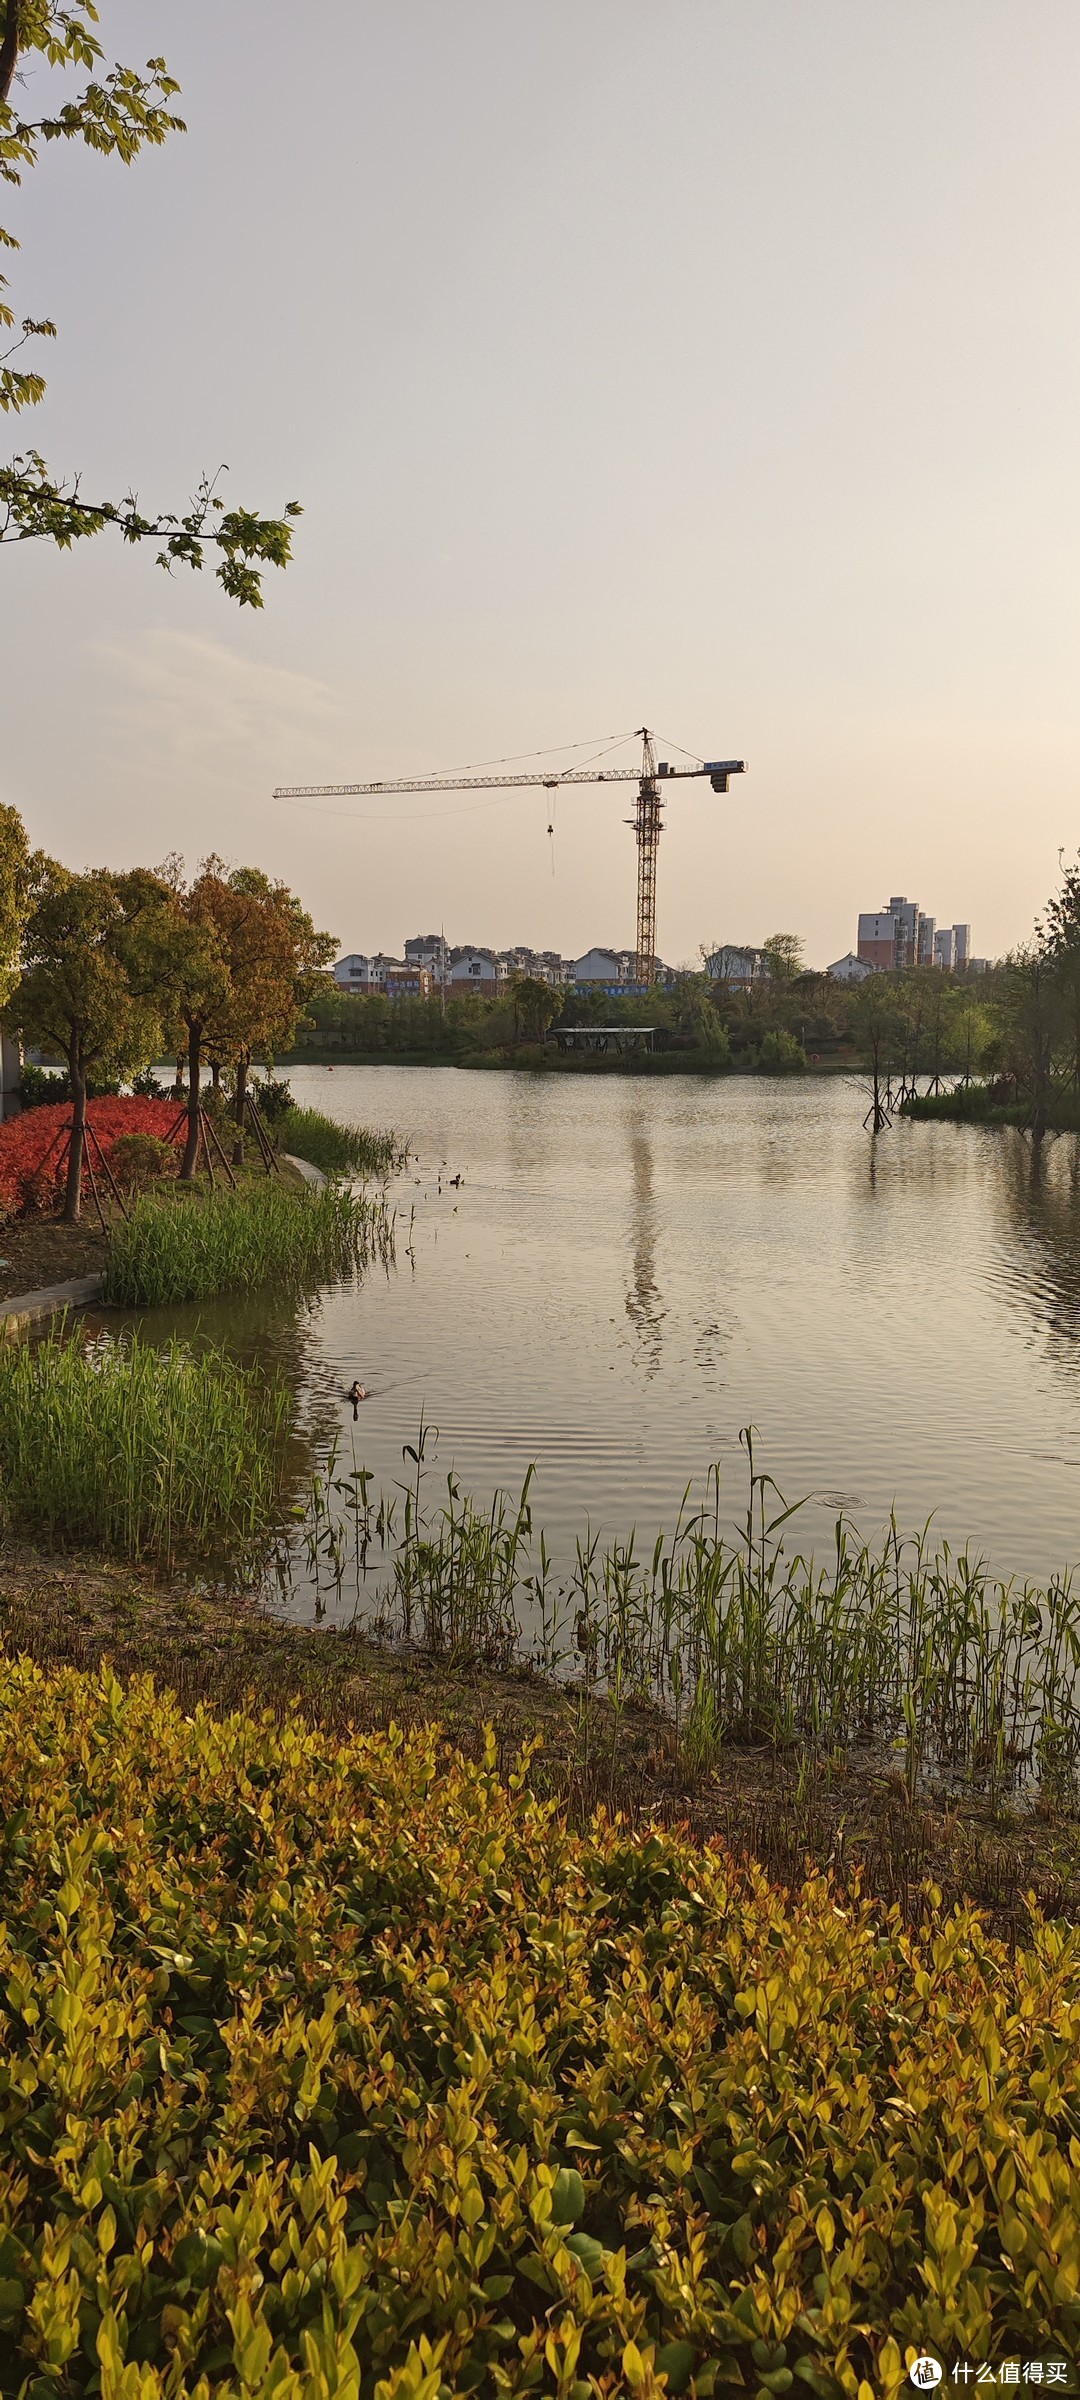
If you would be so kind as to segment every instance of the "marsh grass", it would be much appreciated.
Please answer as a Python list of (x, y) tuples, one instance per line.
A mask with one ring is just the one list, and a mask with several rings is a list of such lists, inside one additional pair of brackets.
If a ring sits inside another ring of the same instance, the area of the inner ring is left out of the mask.
[(281, 1149), (319, 1167), (327, 1176), (354, 1174), (372, 1178), (384, 1178), (403, 1168), (409, 1158), (408, 1145), (392, 1132), (338, 1124), (318, 1110), (291, 1105), (274, 1126)]
[(178, 1341), (163, 1348), (101, 1336), (83, 1345), (61, 1329), (34, 1343), (12, 1342), (0, 1348), (0, 1502), (6, 1527), (48, 1546), (92, 1545), (127, 1557), (149, 1555), (169, 1565), (176, 1555), (227, 1552), (236, 1559), (251, 1559), (272, 1524), (281, 1486), (290, 1411), (288, 1391), (212, 1348), (194, 1354)]
[(250, 1289), (271, 1281), (288, 1289), (301, 1289), (342, 1276), (377, 1261), (388, 1266), (393, 1259), (393, 1225), (382, 1199), (369, 1200), (332, 1187), (314, 1193), (272, 1181), (206, 1198), (140, 1199), (128, 1219), (110, 1227), (105, 1280), (105, 1298), (121, 1305), (170, 1305), (204, 1299), (229, 1289)]
[[(1019, 1787), (1067, 1808), (1080, 1804), (1080, 1603), (1067, 1576), (1042, 1588), (994, 1578), (981, 1559), (891, 1527), (881, 1540), (861, 1542), (841, 1515), (826, 1559), (790, 1546), (801, 1502), (790, 1507), (756, 1463), (752, 1430), (743, 1433), (748, 1499), (739, 1531), (722, 1522), (720, 1469), (713, 1469), (697, 1506), (689, 1488), (674, 1529), (640, 1554), (635, 1539), (602, 1547), (597, 1536), (581, 1537), (570, 1575), (554, 1578), (547, 1543), (532, 1521), (531, 1469), (516, 1500), (502, 1493), (483, 1511), (448, 1477), (445, 1503), (432, 1515), (424, 1492), (432, 1430), (421, 1425), (396, 1495), (372, 1503), (370, 1474), (332, 1455), (311, 1496), (301, 1539), (309, 1576), (334, 1583), (339, 1601), (351, 1576), (357, 1609), (383, 1638), (414, 1643), (456, 1665), (532, 1665), (550, 1676), (576, 1675), (587, 1695), (602, 1693), (617, 1712), (633, 1700), (659, 1704), (670, 1719), (685, 1771), (707, 1775), (727, 1745), (804, 1746), (818, 1754), (857, 1750), (874, 1755), (912, 1798), (930, 1782), (975, 1781), (994, 1804)], [(364, 1597), (373, 1550), (391, 1553), (391, 1571), (372, 1606)]]

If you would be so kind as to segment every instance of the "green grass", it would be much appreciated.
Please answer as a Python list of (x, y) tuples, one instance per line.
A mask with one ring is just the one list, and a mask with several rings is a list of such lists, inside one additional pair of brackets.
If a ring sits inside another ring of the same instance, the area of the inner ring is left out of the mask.
[(300, 1289), (338, 1278), (377, 1259), (388, 1263), (393, 1253), (392, 1222), (382, 1200), (369, 1201), (332, 1187), (314, 1192), (266, 1181), (253, 1189), (217, 1193), (204, 1199), (175, 1195), (166, 1200), (150, 1197), (139, 1200), (129, 1219), (110, 1227), (105, 1280), (105, 1298), (120, 1305), (174, 1305), (271, 1282)]
[[(983, 1083), (973, 1083), (935, 1094), (915, 1094), (903, 1103), (901, 1114), (915, 1120), (940, 1120), (995, 1126), (1024, 1126), (1030, 1123), (1033, 1105), (1030, 1097), (1007, 1101), (992, 1099), (992, 1086)], [(1075, 1091), (1051, 1088), (1046, 1095), (1044, 1123), (1048, 1131), (1080, 1131), (1080, 1096)]]
[(395, 1133), (339, 1124), (317, 1110), (293, 1105), (285, 1111), (273, 1128), (281, 1150), (313, 1164), (329, 1176), (351, 1174), (384, 1178), (406, 1164), (409, 1148)]
[(241, 1556), (268, 1527), (277, 1503), (289, 1416), (288, 1393), (215, 1350), (194, 1353), (175, 1341), (163, 1349), (103, 1337), (85, 1346), (57, 1331), (34, 1343), (9, 1343), (0, 1349), (0, 1504), (7, 1527), (45, 1545), (94, 1545), (127, 1556), (150, 1555), (168, 1562), (177, 1551), (206, 1553), (226, 1548)]
[(368, 1552), (384, 1546), (393, 1566), (375, 1609), (377, 1631), (421, 1646), (456, 1665), (534, 1665), (557, 1677), (569, 1669), (616, 1704), (642, 1696), (669, 1716), (687, 1772), (708, 1773), (729, 1744), (799, 1745), (818, 1752), (867, 1750), (892, 1767), (912, 1797), (930, 1781), (975, 1781), (995, 1804), (1014, 1788), (1037, 1789), (1062, 1808), (1080, 1805), (1080, 1598), (1066, 1576), (1042, 1588), (994, 1578), (980, 1558), (898, 1532), (864, 1543), (842, 1518), (824, 1561), (787, 1545), (795, 1516), (755, 1464), (752, 1435), (744, 1434), (750, 1488), (741, 1532), (728, 1531), (716, 1469), (699, 1506), (686, 1506), (675, 1528), (640, 1553), (634, 1539), (602, 1549), (597, 1537), (579, 1539), (573, 1571), (556, 1578), (542, 1532), (534, 1527), (529, 1473), (519, 1498), (478, 1510), (450, 1476), (445, 1505), (432, 1514), (425, 1493), (430, 1433), (423, 1428), (405, 1453), (409, 1477), (404, 1500), (372, 1502), (368, 1472), (340, 1473), (336, 1453), (314, 1485), (301, 1541), (309, 1575), (361, 1593)]

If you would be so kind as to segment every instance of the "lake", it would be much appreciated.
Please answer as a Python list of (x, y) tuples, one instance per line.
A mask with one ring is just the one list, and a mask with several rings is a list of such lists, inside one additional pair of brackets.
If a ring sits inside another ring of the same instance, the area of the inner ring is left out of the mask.
[[(645, 1539), (674, 1519), (686, 1485), (722, 1458), (732, 1519), (745, 1492), (738, 1429), (756, 1427), (759, 1458), (789, 1500), (814, 1495), (797, 1524), (799, 1542), (825, 1549), (840, 1505), (869, 1534), (894, 1512), (906, 1531), (932, 1517), (939, 1538), (978, 1548), (999, 1571), (1044, 1578), (1080, 1555), (1080, 1158), (1073, 1135), (1033, 1146), (1021, 1133), (900, 1122), (873, 1141), (862, 1127), (866, 1098), (846, 1079), (570, 1077), (443, 1069), (310, 1067), (289, 1072), (295, 1098), (341, 1120), (393, 1126), (410, 1137), (415, 1162), (389, 1189), (397, 1215), (397, 1272), (331, 1291), (297, 1314), (263, 1297), (199, 1312), (207, 1331), (236, 1332), (290, 1360), (320, 1431), (339, 1423), (346, 1450), (391, 1488), (422, 1417), (439, 1432), (433, 1464), (483, 1501), (537, 1467), (533, 1509), (561, 1559), (587, 1527)], [(370, 1392), (355, 1429), (342, 1393), (357, 1375)]]

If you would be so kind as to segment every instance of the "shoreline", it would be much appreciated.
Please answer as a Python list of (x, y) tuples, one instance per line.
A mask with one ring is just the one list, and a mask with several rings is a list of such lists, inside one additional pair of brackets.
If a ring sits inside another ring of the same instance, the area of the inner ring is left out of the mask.
[(533, 1747), (528, 1782), (580, 1824), (600, 1808), (634, 1826), (674, 1826), (759, 1864), (773, 1882), (791, 1889), (809, 1869), (829, 1871), (839, 1886), (862, 1889), (914, 1918), (929, 1883), (950, 1903), (972, 1900), (1006, 1940), (1025, 1937), (1029, 1892), (1045, 1913), (1080, 1922), (1080, 1822), (1041, 1810), (992, 1809), (975, 1794), (929, 1793), (912, 1802), (888, 1756), (814, 1754), (807, 1747), (727, 1744), (713, 1769), (688, 1774), (669, 1720), (659, 1708), (639, 1700), (618, 1708), (604, 1695), (530, 1669), (465, 1668), (422, 1648), (379, 1644), (360, 1631), (297, 1625), (273, 1616), (251, 1592), (234, 1596), (87, 1553), (51, 1554), (9, 1539), (0, 1546), (0, 1640), (7, 1655), (28, 1658), (47, 1672), (67, 1665), (97, 1672), (107, 1660), (122, 1682), (148, 1673), (190, 1712), (201, 1705), (215, 1718), (247, 1705), (280, 1718), (297, 1710), (310, 1724), (363, 1733), (439, 1725), (448, 1743), (468, 1756), (482, 1756), (485, 1727), (496, 1726), (502, 1772), (510, 1774)]

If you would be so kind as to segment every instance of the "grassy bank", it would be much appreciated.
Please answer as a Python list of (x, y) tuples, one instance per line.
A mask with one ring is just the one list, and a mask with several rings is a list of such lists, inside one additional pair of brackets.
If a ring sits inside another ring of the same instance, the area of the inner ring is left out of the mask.
[(1080, 2333), (1072, 2128), (1080, 2105), (1080, 1935), (1036, 1927), (1017, 1954), (991, 1939), (977, 1917), (933, 1909), (917, 1931), (816, 1881), (787, 1898), (716, 1850), (599, 1821), (578, 1833), (494, 1763), (444, 1755), (434, 1731), (358, 1739), (242, 1715), (188, 1717), (151, 1686), (11, 1665), (0, 1711), (0, 1804), (9, 2094), (0, 2124), (4, 2211), (0, 2388), (93, 2393), (404, 2394), (690, 2392), (901, 2394), (913, 2355), (1072, 2358)]
[(1080, 1822), (1054, 1807), (1018, 1808), (970, 1787), (929, 1789), (910, 1799), (901, 1769), (887, 1754), (731, 1743), (704, 1763), (679, 1741), (669, 1715), (642, 1699), (611, 1697), (589, 1676), (557, 1681), (534, 1670), (452, 1662), (415, 1640), (408, 1649), (369, 1639), (360, 1629), (297, 1625), (245, 1600), (113, 1559), (43, 1553), (7, 1538), (0, 1561), (0, 1640), (7, 1651), (50, 1670), (72, 1665), (93, 1673), (109, 1660), (124, 1681), (147, 1672), (185, 1708), (270, 1710), (278, 1721), (297, 1708), (311, 1725), (333, 1733), (411, 1731), (437, 1721), (466, 1756), (482, 1756), (484, 1726), (496, 1723), (504, 1776), (530, 1751), (529, 1788), (559, 1804), (573, 1824), (586, 1827), (598, 1803), (638, 1827), (676, 1826), (724, 1843), (734, 1857), (761, 1864), (776, 1882), (796, 1886), (812, 1866), (915, 1917), (930, 1882), (951, 1902), (978, 1903), (1004, 1939), (1025, 1938), (1030, 1893), (1047, 1912), (1080, 1921)]
[[(974, 1083), (947, 1092), (914, 1096), (904, 1102), (901, 1113), (916, 1120), (941, 1120), (993, 1126), (1028, 1126), (1032, 1123), (1033, 1103), (1030, 1097), (1007, 1099), (1000, 1097), (1000, 1086)], [(1074, 1091), (1050, 1090), (1044, 1103), (1043, 1124), (1047, 1131), (1080, 1131), (1080, 1097)]]
[(407, 1164), (408, 1146), (395, 1133), (339, 1124), (317, 1110), (293, 1105), (283, 1112), (273, 1127), (279, 1149), (310, 1162), (328, 1176), (351, 1174), (376, 1178), (387, 1177)]
[(381, 1200), (368, 1201), (332, 1187), (314, 1192), (273, 1180), (236, 1192), (219, 1191), (199, 1204), (177, 1189), (166, 1197), (141, 1198), (128, 1218), (112, 1224), (108, 1240), (105, 1292), (106, 1299), (124, 1305), (173, 1305), (272, 1282), (291, 1289), (317, 1285), (393, 1255), (393, 1225)]
[(1080, 1810), (1080, 1598), (1066, 1576), (1043, 1588), (995, 1578), (981, 1558), (898, 1532), (864, 1543), (841, 1518), (824, 1560), (790, 1546), (797, 1517), (758, 1468), (747, 1432), (748, 1493), (742, 1534), (728, 1533), (730, 1503), (717, 1472), (651, 1550), (581, 1536), (571, 1573), (553, 1576), (544, 1535), (534, 1521), (529, 1477), (519, 1498), (476, 1509), (450, 1477), (446, 1504), (434, 1511), (427, 1505), (424, 1434), (410, 1450), (412, 1486), (403, 1514), (392, 1498), (374, 1511), (364, 1473), (341, 1474), (335, 1460), (314, 1485), (303, 1539), (306, 1557), (339, 1610), (352, 1594), (363, 1607), (368, 1558), (385, 1543), (389, 1569), (371, 1619), (380, 1637), (414, 1643), (454, 1664), (509, 1668), (532, 1662), (554, 1677), (573, 1667), (619, 1711), (630, 1699), (645, 1699), (662, 1710), (687, 1773), (708, 1773), (731, 1745), (802, 1746), (815, 1756), (863, 1750), (888, 1763), (913, 1801), (928, 1788), (978, 1787), (994, 1805), (1021, 1791), (1056, 1808)]
[(279, 1488), (289, 1411), (288, 1395), (217, 1351), (191, 1352), (177, 1342), (154, 1350), (136, 1341), (98, 1341), (86, 1346), (55, 1332), (41, 1341), (0, 1346), (0, 1505), (5, 1525), (49, 1545), (93, 1545), (123, 1555), (152, 1554), (167, 1563), (179, 1547), (184, 1553), (230, 1551), (242, 1558), (270, 1523)]

